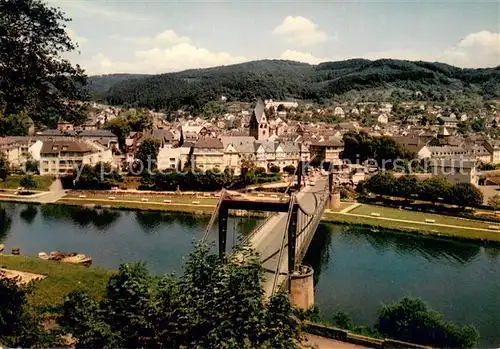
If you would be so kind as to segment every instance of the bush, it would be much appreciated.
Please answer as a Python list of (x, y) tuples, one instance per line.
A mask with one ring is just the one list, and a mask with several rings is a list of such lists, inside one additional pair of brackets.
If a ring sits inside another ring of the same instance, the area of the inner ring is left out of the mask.
[(403, 341), (442, 348), (473, 348), (477, 343), (480, 336), (472, 326), (459, 326), (445, 321), (441, 314), (431, 309), (427, 304), (420, 300), (406, 297), (399, 301), (383, 307), (379, 310), (379, 314), (377, 322), (375, 326), (379, 333), (387, 337)]
[(283, 169), (284, 172), (289, 174), (290, 175), (296, 174), (295, 173), (296, 169), (295, 166), (291, 165), (287, 165), (289, 166), (285, 166)]
[(275, 173), (276, 174), (281, 172), (280, 167), (274, 165), (270, 167), (270, 171), (271, 173)]
[(27, 174), (29, 175), (25, 175), (20, 181), (20, 185), (24, 188), (28, 190), (30, 190), (38, 188), (39, 184), (37, 180), (31, 175)]
[(488, 203), (488, 205), (497, 210), (500, 209), (500, 194), (497, 194), (489, 198)]
[(267, 173), (266, 169), (264, 167), (257, 167), (254, 171), (255, 175), (259, 176)]

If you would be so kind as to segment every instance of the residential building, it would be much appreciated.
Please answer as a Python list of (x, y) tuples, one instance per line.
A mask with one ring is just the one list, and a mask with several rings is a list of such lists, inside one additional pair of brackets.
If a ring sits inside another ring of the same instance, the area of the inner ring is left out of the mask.
[(100, 162), (107, 163), (115, 167), (111, 149), (105, 147), (95, 142), (74, 139), (68, 140), (44, 141), (40, 151), (40, 174), (45, 175), (57, 175), (74, 172), (85, 165), (94, 165)]
[(118, 149), (118, 140), (117, 136), (108, 130), (85, 130), (78, 134), (81, 139), (97, 142), (103, 146), (109, 148)]
[(191, 158), (192, 164), (196, 170), (197, 169), (204, 171), (218, 169), (216, 170), (223, 171), (224, 169), (224, 148), (222, 143), (219, 139), (210, 137), (202, 137), (196, 142), (192, 148), (191, 153)]
[(222, 142), (224, 151), (224, 168), (228, 168), (233, 169), (235, 174), (238, 175), (241, 173), (241, 169), (243, 162), (248, 161), (254, 162), (255, 158), (255, 138), (248, 136), (230, 136), (226, 137), (220, 137), (220, 141)]
[(438, 176), (445, 178), (452, 183), (470, 183), (474, 185), (478, 185), (478, 181), (479, 177), (477, 174), (477, 162), (475, 159), (457, 158), (442, 158), (444, 159), (435, 160), (431, 162), (432, 170), (432, 174)]
[(18, 144), (14, 141), (10, 139), (7, 137), (1, 137), (0, 140), (0, 153), (4, 154), (6, 158), (6, 159), (11, 167), (16, 167), (20, 166), (20, 148)]
[(271, 98), (270, 100), (266, 100), (264, 104), (265, 109), (269, 109), (272, 107), (276, 109), (277, 109), (279, 105), (283, 105), (286, 109), (295, 108), (299, 107), (297, 102), (283, 101), (273, 101)]
[(334, 165), (341, 165), (342, 161), (340, 155), (344, 148), (344, 144), (341, 138), (332, 138), (321, 141), (312, 142), (309, 147), (311, 163), (312, 162), (316, 163), (321, 162), (329, 162)]
[(56, 129), (63, 132), (70, 131), (74, 131), (74, 126), (72, 123), (64, 121), (61, 121), (57, 123)]
[(494, 163), (495, 164), (500, 163), (500, 141), (496, 140), (488, 140), (484, 142), (484, 147), (489, 151), (490, 155), (490, 162)]

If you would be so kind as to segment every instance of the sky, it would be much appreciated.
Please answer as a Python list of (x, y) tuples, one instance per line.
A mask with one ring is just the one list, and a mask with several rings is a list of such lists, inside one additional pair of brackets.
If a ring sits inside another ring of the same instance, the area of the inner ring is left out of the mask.
[(116, 73), (161, 73), (231, 64), (260, 59), (285, 59), (315, 64), (322, 62), (358, 58), (376, 59), (385, 58), (437, 61), (468, 68), (500, 66), (500, 1), (435, 1), (427, 0), (348, 1), (207, 1), (117, 0), (113, 1), (95, 0), (45, 0), (52, 6), (60, 8), (72, 21), (66, 25), (67, 34), (79, 44), (78, 51), (67, 55), (72, 61), (81, 65), (89, 75)]

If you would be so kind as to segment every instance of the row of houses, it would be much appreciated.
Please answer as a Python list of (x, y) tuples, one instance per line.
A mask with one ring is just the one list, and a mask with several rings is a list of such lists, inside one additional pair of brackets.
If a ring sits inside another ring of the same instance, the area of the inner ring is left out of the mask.
[(56, 130), (47, 130), (32, 136), (22, 136), (6, 137), (0, 138), (0, 150), (6, 157), (9, 164), (13, 169), (20, 168), (29, 161), (34, 161), (39, 162), (41, 175), (54, 175), (67, 173), (75, 170), (83, 165), (91, 165), (100, 162), (108, 163), (114, 167), (118, 167), (118, 162), (113, 154), (118, 145), (118, 140), (116, 136), (108, 131), (102, 130), (84, 131), (79, 133)]

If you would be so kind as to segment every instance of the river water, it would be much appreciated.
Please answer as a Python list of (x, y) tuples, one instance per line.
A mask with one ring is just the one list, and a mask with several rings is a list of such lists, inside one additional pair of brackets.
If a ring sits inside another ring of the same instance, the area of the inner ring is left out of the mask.
[[(473, 324), (481, 334), (480, 347), (500, 347), (500, 248), (433, 238), (416, 237), (389, 231), (372, 232), (368, 229), (343, 227), (329, 224), (320, 224), (304, 261), (315, 269), (315, 300), (324, 319), (328, 320), (337, 310), (349, 313), (356, 324), (372, 325), (376, 319), (377, 309), (384, 303), (390, 303), (408, 295), (421, 298), (451, 321), (464, 324)], [(5, 244), (7, 253), (14, 247), (19, 247), (22, 254), (36, 256), (40, 251), (49, 252), (55, 250), (82, 252), (92, 257), (94, 265), (116, 269), (121, 262), (145, 261), (153, 274), (182, 273), (183, 257), (193, 250), (193, 242), (202, 236), (209, 218), (186, 215), (111, 210), (103, 211), (52, 205), (36, 206), (13, 204), (0, 204), (0, 243)], [(251, 217), (229, 218), (228, 227), (228, 246), (232, 245), (238, 238), (234, 231), (248, 233), (259, 220)], [(216, 225), (209, 235), (212, 240), (216, 237)]]

